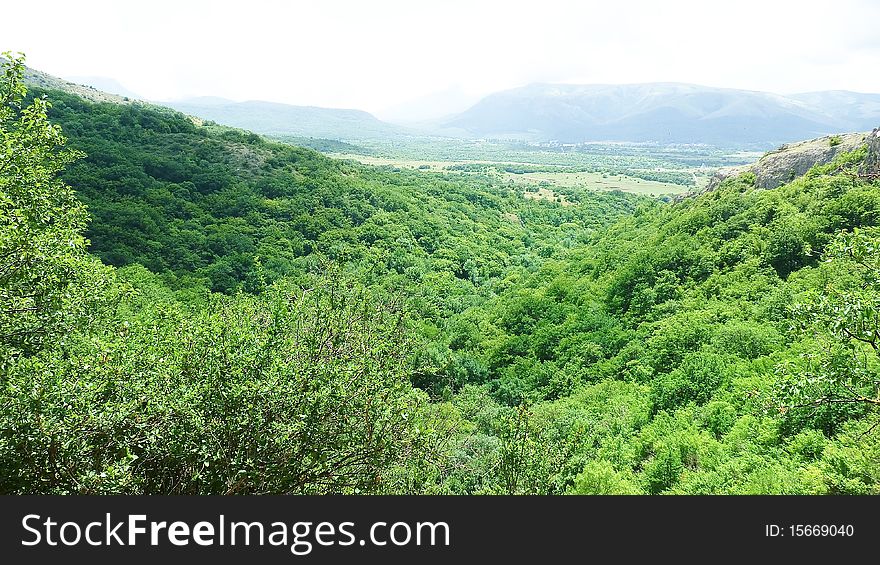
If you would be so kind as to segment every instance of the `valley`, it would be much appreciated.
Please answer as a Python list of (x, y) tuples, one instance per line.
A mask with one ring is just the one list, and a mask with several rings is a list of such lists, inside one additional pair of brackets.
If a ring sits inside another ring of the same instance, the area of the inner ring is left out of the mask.
[(425, 172), (443, 172), (490, 176), (499, 181), (527, 187), (541, 186), (564, 190), (615, 190), (660, 197), (702, 190), (716, 170), (748, 164), (758, 159), (763, 153), (738, 149), (726, 149), (702, 145), (665, 145), (638, 143), (530, 144), (492, 140), (464, 140), (452, 138), (431, 138), (414, 136), (403, 140), (361, 140), (357, 149), (345, 151), (324, 151), (328, 156), (378, 166), (410, 169)]
[[(796, 150), (767, 150), (816, 123), (809, 115), (755, 145), (753, 137), (722, 146), (678, 139), (588, 142), (390, 133), (368, 116), (260, 107), (250, 118), (266, 131), (249, 131), (211, 117), (98, 93), (44, 77), (28, 82), (21, 58), (3, 60), (0, 182), (0, 424), (0, 491), (4, 494), (880, 494), (880, 434), (876, 434), (880, 292), (880, 130), (817, 138)], [(289, 128), (290, 112), (327, 130)], [(360, 134), (338, 134), (345, 117), (356, 119)]]
[[(621, 173), (617, 174), (586, 170), (573, 172), (570, 166), (550, 166), (521, 163), (482, 161), (428, 161), (330, 152), (327, 156), (344, 160), (353, 160), (367, 165), (388, 167), (394, 170), (403, 168), (428, 172), (452, 172), (463, 174), (487, 175), (500, 181), (523, 186), (530, 193), (543, 187), (547, 188), (610, 191), (618, 190), (631, 193), (658, 196), (681, 194), (690, 189), (701, 189), (708, 183), (707, 169), (676, 169), (656, 171), (678, 173), (692, 176), (693, 184), (680, 184), (643, 179)], [(636, 174), (650, 175), (651, 171), (636, 171)], [(688, 177), (680, 176), (677, 180)]]

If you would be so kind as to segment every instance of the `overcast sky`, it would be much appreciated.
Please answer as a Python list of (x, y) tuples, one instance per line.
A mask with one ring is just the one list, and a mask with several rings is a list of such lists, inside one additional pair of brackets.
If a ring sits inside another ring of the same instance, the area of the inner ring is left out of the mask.
[(105, 76), (154, 101), (210, 94), (237, 100), (260, 99), (296, 104), (365, 109), (385, 118), (414, 113), (411, 101), (445, 110), (465, 105), (490, 92), (535, 82), (606, 83), (673, 81), (786, 93), (833, 88), (880, 93), (880, 0), (789, 1), (757, 0), (720, 1), (532, 0), (527, 2), (468, 0), (420, 1), (361, 0), (282, 1), (254, 0), (221, 1), (153, 0), (147, 2), (44, 0), (37, 5), (21, 2), (4, 4), (0, 50), (25, 51), (30, 66), (58, 76)]

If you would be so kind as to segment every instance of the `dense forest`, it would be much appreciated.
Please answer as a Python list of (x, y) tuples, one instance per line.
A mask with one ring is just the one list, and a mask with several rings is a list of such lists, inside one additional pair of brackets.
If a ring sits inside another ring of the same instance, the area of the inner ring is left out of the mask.
[(24, 88), (21, 63), (10, 57), (0, 82), (0, 493), (147, 493), (160, 494), (343, 493), (516, 494), (880, 494), (880, 215), (880, 185), (869, 169), (878, 157), (865, 146), (774, 190), (758, 189), (750, 173), (726, 180), (712, 191), (671, 203), (625, 193), (572, 190), (562, 203), (524, 198), (520, 187), (487, 174), (394, 170), (331, 159), (316, 152), (144, 104), (92, 103), (67, 93)]

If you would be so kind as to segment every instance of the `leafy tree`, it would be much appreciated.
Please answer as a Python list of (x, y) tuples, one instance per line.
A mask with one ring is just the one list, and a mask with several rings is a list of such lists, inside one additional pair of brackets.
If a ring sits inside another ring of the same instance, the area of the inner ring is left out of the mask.
[(880, 408), (880, 285), (880, 233), (876, 229), (856, 230), (839, 235), (825, 252), (826, 268), (837, 274), (821, 291), (811, 291), (793, 310), (802, 330), (813, 333), (821, 349), (807, 358), (807, 364), (782, 364), (779, 368), (781, 390), (789, 401), (788, 405), (799, 408), (841, 403)]
[(621, 473), (617, 472), (609, 462), (600, 460), (589, 462), (584, 469), (576, 478), (571, 494), (600, 495), (642, 494), (640, 490), (634, 482)]
[(86, 241), (83, 235), (88, 218), (85, 207), (78, 201), (72, 189), (59, 179), (59, 174), (82, 154), (64, 148), (65, 140), (59, 127), (50, 123), (46, 115), (51, 104), (44, 98), (35, 98), (29, 106), (22, 105), (28, 90), (23, 83), (24, 57), (6, 53), (0, 60), (0, 216), (0, 369), (4, 369), (13, 357), (32, 354), (76, 326), (87, 323), (112, 287), (108, 270), (86, 252)]
[(0, 397), (0, 493), (136, 493), (191, 494), (326, 493), (382, 492), (386, 475), (402, 463), (424, 458), (425, 434), (416, 417), (426, 397), (409, 385), (406, 369), (411, 344), (398, 303), (377, 300), (363, 288), (338, 276), (316, 279), (310, 287), (275, 286), (260, 298), (215, 296), (195, 312), (167, 298), (145, 297), (147, 304), (123, 303), (124, 309), (134, 308), (123, 320), (105, 320), (97, 337), (75, 336), (55, 351), (48, 350), (15, 364)]
[(504, 493), (509, 495), (527, 493), (535, 493), (536, 484), (544, 478), (542, 466), (543, 456), (538, 438), (538, 431), (535, 427), (529, 407), (523, 404), (511, 411), (498, 422), (498, 436), (501, 442), (497, 464), (497, 470)]

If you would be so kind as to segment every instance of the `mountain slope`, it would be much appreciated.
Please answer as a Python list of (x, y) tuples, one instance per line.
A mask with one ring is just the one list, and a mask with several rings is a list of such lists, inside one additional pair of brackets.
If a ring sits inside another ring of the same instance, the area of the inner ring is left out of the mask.
[(307, 106), (298, 106), (262, 101), (237, 102), (211, 97), (168, 102), (165, 104), (179, 111), (226, 125), (245, 129), (269, 136), (299, 136), (346, 140), (397, 137), (408, 134), (405, 129), (379, 120), (367, 112), (350, 109), (336, 109)]
[(24, 82), (30, 86), (50, 90), (56, 90), (71, 94), (93, 102), (107, 102), (120, 104), (124, 104), (130, 102), (123, 96), (104, 91), (94, 87), (67, 80), (30, 68), (25, 68), (24, 73)]
[[(468, 110), (445, 121), (442, 127), (484, 137), (503, 137), (574, 142), (607, 140), (641, 142), (732, 144), (761, 144), (767, 146), (852, 129), (871, 129), (862, 124), (867, 120), (880, 120), (880, 109), (868, 98), (855, 109), (857, 101), (856, 97), (804, 96), (804, 100), (760, 92), (706, 87), (679, 83), (647, 83), (627, 85), (569, 85), (535, 84), (490, 95)], [(821, 102), (822, 108), (814, 107)]]
[(794, 94), (788, 97), (802, 102), (834, 119), (836, 123), (849, 124), (847, 129), (862, 131), (869, 130), (877, 126), (880, 121), (880, 94), (862, 93), (848, 91), (836, 90)]
[(126, 98), (144, 100), (145, 97), (127, 88), (115, 79), (110, 77), (96, 76), (71, 76), (66, 79), (74, 83), (94, 88), (98, 90)]
[(25, 82), (34, 87), (65, 92), (93, 102), (105, 102), (123, 104), (135, 102), (143, 106), (168, 107), (198, 118), (275, 137), (316, 138), (330, 140), (352, 140), (397, 138), (413, 134), (412, 130), (382, 121), (362, 110), (298, 106), (262, 101), (237, 102), (223, 98), (207, 96), (168, 102), (147, 102), (126, 90), (114, 80), (101, 77), (77, 77), (67, 80), (28, 67), (25, 71)]

